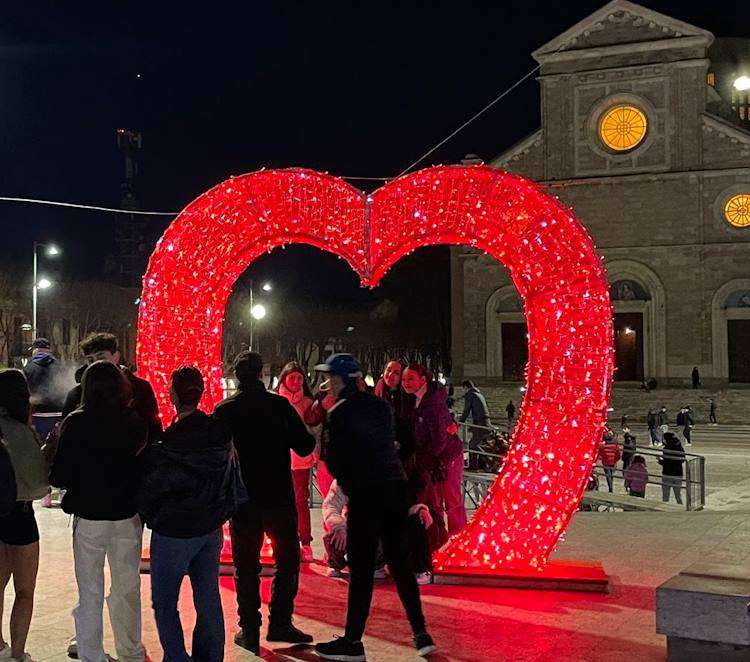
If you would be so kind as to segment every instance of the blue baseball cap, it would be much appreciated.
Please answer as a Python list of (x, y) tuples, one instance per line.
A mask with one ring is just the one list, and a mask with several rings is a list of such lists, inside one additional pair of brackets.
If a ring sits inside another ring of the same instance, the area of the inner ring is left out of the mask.
[(352, 354), (344, 353), (336, 353), (331, 355), (327, 358), (325, 363), (321, 364), (315, 366), (315, 370), (328, 373), (334, 376), (347, 377), (351, 378), (359, 376), (362, 372), (361, 366)]

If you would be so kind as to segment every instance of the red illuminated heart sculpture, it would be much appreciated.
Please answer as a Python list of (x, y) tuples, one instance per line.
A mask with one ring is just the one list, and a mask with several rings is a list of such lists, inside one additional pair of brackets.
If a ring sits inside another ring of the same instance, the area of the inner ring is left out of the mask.
[(261, 254), (284, 244), (307, 243), (345, 258), (366, 286), (374, 286), (400, 257), (420, 247), (439, 244), (466, 245), (488, 252), (508, 268), (524, 302), (529, 335), (527, 388), (508, 458), (489, 494), (469, 524), (436, 555), (436, 569), (450, 571), (542, 567), (578, 505), (593, 465), (608, 407), (613, 367), (611, 307), (606, 275), (589, 235), (568, 209), (528, 180), (485, 166), (448, 166), (426, 169), (393, 181), (368, 196), (337, 178), (309, 170), (295, 169), (257, 172), (227, 180), (192, 202), (166, 230), (151, 258), (144, 284), (138, 323), (138, 365), (142, 375), (153, 384), (164, 420), (171, 415), (167, 382), (173, 369), (183, 364), (194, 364), (206, 375), (207, 388), (201, 405), (209, 411), (222, 397), (222, 323), (226, 303), (236, 278)]

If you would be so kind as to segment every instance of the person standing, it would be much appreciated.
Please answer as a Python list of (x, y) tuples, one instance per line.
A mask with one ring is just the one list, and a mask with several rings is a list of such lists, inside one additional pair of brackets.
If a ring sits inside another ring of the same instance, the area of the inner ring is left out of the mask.
[(717, 426), (716, 408), (716, 404), (714, 399), (709, 399), (709, 421), (712, 425)]
[[(165, 660), (172, 662), (188, 662), (192, 659), (204, 662), (221, 662), (224, 657), (224, 623), (219, 587), (220, 554), (223, 544), (222, 526), (230, 518), (245, 495), (237, 493), (239, 469), (230, 433), (222, 423), (197, 409), (204, 390), (204, 382), (199, 369), (183, 365), (173, 372), (170, 383), (170, 398), (176, 409), (176, 419), (164, 432), (158, 442), (150, 444), (142, 454), (143, 479), (139, 495), (139, 510), (144, 521), (152, 530), (150, 553), (150, 571), (153, 609)], [(192, 636), (192, 654), (188, 655), (178, 608), (180, 587), (186, 574), (190, 579), (197, 621)]]
[(696, 389), (701, 385), (699, 369), (696, 365), (692, 370), (691, 375), (692, 388)]
[(656, 414), (653, 409), (654, 408), (649, 408), (647, 416), (647, 425), (649, 433), (651, 447), (657, 446), (660, 442), (659, 435), (657, 428), (657, 418)]
[(623, 473), (627, 470), (632, 461), (637, 451), (637, 442), (636, 437), (629, 432), (625, 432), (623, 439), (623, 455), (622, 453)]
[(648, 481), (648, 471), (645, 459), (642, 455), (635, 455), (632, 461), (624, 472), (624, 480), (625, 488), (628, 492), (630, 496), (645, 498), (645, 494)]
[[(419, 654), (425, 656), (437, 651), (434, 642), (427, 632), (417, 583), (408, 561), (408, 520), (410, 509), (415, 505), (410, 497), (410, 489), (396, 451), (394, 415), (383, 399), (357, 389), (357, 375), (362, 369), (351, 354), (334, 354), (318, 369), (329, 373), (331, 388), (337, 398), (337, 404), (329, 411), (327, 453), (329, 468), (349, 500), (347, 524), (347, 548), (351, 577), (349, 588), (346, 625), (344, 637), (316, 645), (315, 650), (322, 659), (357, 662), (366, 660), (362, 639), (370, 609), (373, 589), (373, 575), (378, 542), (382, 541), (383, 553), (413, 631), (415, 645)], [(429, 520), (429, 513), (426, 507), (415, 506), (426, 524)]]
[(218, 405), (214, 415), (231, 430), (239, 457), (242, 477), (248, 493), (248, 502), (239, 507), (231, 521), (230, 530), (235, 568), (235, 577), (240, 631), (234, 637), (235, 644), (256, 654), (260, 651), (261, 604), (260, 593), (261, 552), (265, 532), (272, 538), (276, 569), (272, 588), (267, 641), (296, 644), (311, 643), (312, 637), (296, 628), (292, 622), (294, 601), (298, 591), (300, 552), (295, 501), (291, 473), (290, 449), (302, 457), (309, 456), (315, 450), (315, 440), (288, 400), (267, 390), (262, 380), (263, 360), (260, 354), (244, 350), (234, 361), (234, 373), (238, 383), (238, 392)]
[(683, 467), (685, 460), (685, 452), (677, 436), (672, 433), (668, 432), (664, 436), (664, 449), (662, 452), (662, 457), (658, 461), (662, 468), (662, 497), (664, 502), (669, 502), (670, 491), (674, 491), (675, 502), (682, 505), (681, 490), (684, 472)]
[(659, 411), (656, 416), (657, 429), (659, 437), (659, 443), (663, 444), (664, 434), (669, 430), (668, 419), (668, 414), (666, 406), (662, 405)]
[(479, 465), (479, 457), (477, 453), (492, 431), (490, 428), (491, 424), (488, 407), (485, 397), (471, 380), (464, 380), (461, 385), (465, 389), (464, 398), (464, 409), (462, 415), (458, 418), (459, 422), (465, 423), (470, 417), (473, 425), (471, 437), (469, 444), (469, 470), (476, 471)]
[(603, 467), (609, 492), (613, 492), (613, 480), (617, 462), (622, 458), (622, 451), (613, 433), (608, 427), (604, 434), (603, 439), (598, 452), (598, 457)]
[(32, 343), (31, 348), (32, 355), (24, 370), (31, 395), (32, 408), (35, 413), (41, 413), (60, 412), (62, 409), (66, 387), (60, 364), (57, 358), (52, 354), (49, 339), (38, 336)]
[(83, 375), (81, 406), (63, 421), (50, 479), (52, 485), (67, 490), (61, 504), (63, 511), (73, 516), (73, 557), (79, 600), (73, 612), (76, 632), (77, 655), (81, 660), (95, 662), (106, 659), (103, 642), (104, 569), (106, 559), (110, 568), (111, 590), (107, 601), (118, 658), (125, 662), (143, 662), (146, 653), (141, 642), (142, 627), (141, 616), (140, 571), (142, 526), (137, 507), (137, 497), (141, 476), (138, 455), (146, 444), (148, 427), (131, 405), (133, 394), (129, 381), (114, 363), (99, 360), (91, 364)]
[[(149, 441), (155, 441), (163, 430), (158, 410), (158, 405), (151, 385), (145, 380), (138, 377), (125, 366), (120, 365), (121, 355), (118, 346), (117, 337), (110, 333), (93, 333), (84, 339), (79, 345), (84, 355), (85, 364), (89, 365), (97, 361), (105, 361), (119, 367), (128, 382), (132, 395), (134, 408), (136, 412), (147, 425), (149, 436)], [(81, 405), (82, 385), (77, 383), (69, 392), (65, 400), (62, 413), (64, 418)]]
[[(313, 539), (310, 512), (310, 487), (312, 470), (318, 460), (320, 453), (319, 437), (320, 428), (316, 426), (316, 430), (309, 430), (316, 438), (316, 447), (313, 453), (305, 457), (301, 457), (292, 450), (291, 455), (291, 468), (298, 522), (298, 531), (301, 548), (301, 560), (306, 563), (315, 561), (311, 544)], [(314, 401), (307, 379), (301, 367), (297, 362), (293, 361), (284, 366), (280, 374), (277, 392), (288, 400), (300, 417), (304, 421)]]
[[(15, 591), (15, 596), (10, 618), (10, 646), (0, 630), (0, 659), (18, 662), (34, 662), (25, 649), (33, 612), (35, 591), (39, 560), (39, 533), (32, 505), (33, 500), (41, 498), (48, 492), (48, 472), (37, 437), (29, 424), (31, 412), (29, 387), (21, 370), (0, 370), (0, 427), (5, 465), (3, 473), (8, 482), (0, 487), (12, 500), (9, 510), (0, 517), (0, 626), (2, 622), (5, 588), (12, 577)], [(9, 457), (11, 467), (6, 466)]]
[(683, 428), (682, 433), (685, 440), (687, 446), (692, 446), (691, 435), (692, 429), (694, 426), (694, 420), (692, 414), (692, 410), (690, 406), (687, 406), (685, 409), (683, 419)]
[(508, 427), (510, 430), (516, 411), (516, 407), (511, 399), (505, 409), (507, 415), (508, 423)]
[(445, 388), (434, 380), (429, 370), (418, 364), (412, 364), (403, 372), (402, 387), (406, 392), (416, 397), (413, 415), (413, 427), (415, 440), (417, 468), (424, 475), (421, 484), (425, 486), (422, 493), (416, 499), (429, 507), (433, 522), (429, 532), (431, 550), (436, 550), (446, 542), (449, 536), (463, 529), (467, 522), (462, 484), (463, 464), (463, 446), (459, 438), (451, 431), (456, 425), (447, 407)]

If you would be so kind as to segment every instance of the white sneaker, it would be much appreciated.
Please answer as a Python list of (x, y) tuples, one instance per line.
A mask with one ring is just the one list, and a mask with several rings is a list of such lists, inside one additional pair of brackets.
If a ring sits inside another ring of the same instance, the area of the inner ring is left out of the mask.
[(75, 635), (69, 640), (69, 644), (67, 650), (67, 656), (74, 659), (78, 659), (78, 652), (77, 641)]
[(433, 573), (429, 572), (416, 573), (416, 580), (418, 585), (426, 585), (432, 583), (432, 574)]
[(310, 545), (301, 545), (301, 561), (305, 563), (310, 563), (314, 561), (314, 556), (313, 551)]
[(373, 579), (378, 580), (382, 580), (384, 579), (388, 576), (384, 567), (380, 567), (382, 568), (376, 568), (373, 574)]
[(0, 660), (10, 660), (12, 656), (11, 649), (10, 645), (6, 645), (1, 649), (0, 650)]

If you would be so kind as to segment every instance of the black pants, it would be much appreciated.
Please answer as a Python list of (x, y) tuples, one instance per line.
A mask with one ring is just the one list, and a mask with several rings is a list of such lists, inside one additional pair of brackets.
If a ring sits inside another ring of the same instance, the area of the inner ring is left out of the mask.
[(258, 629), (261, 624), (260, 574), (261, 570), (260, 555), (264, 539), (264, 533), (268, 534), (272, 542), (276, 564), (276, 573), (273, 579), (269, 613), (270, 627), (283, 627), (291, 623), (295, 597), (298, 591), (300, 560), (299, 540), (297, 530), (297, 516), (295, 506), (292, 501), (287, 507), (266, 508), (251, 504), (244, 504), (232, 519), (230, 526), (235, 573), (236, 592), (240, 627), (244, 629)]
[(716, 414), (713, 412), (712, 411), (709, 415), (709, 422), (714, 424), (718, 423), (717, 422)]
[(352, 641), (361, 641), (370, 609), (373, 590), (373, 574), (378, 543), (382, 541), (383, 553), (413, 631), (417, 633), (423, 631), (425, 627), (418, 586), (409, 561), (408, 513), (409, 503), (407, 482), (390, 481), (373, 488), (365, 488), (350, 494), (347, 527), (347, 536), (350, 577), (347, 618), (345, 636)]

